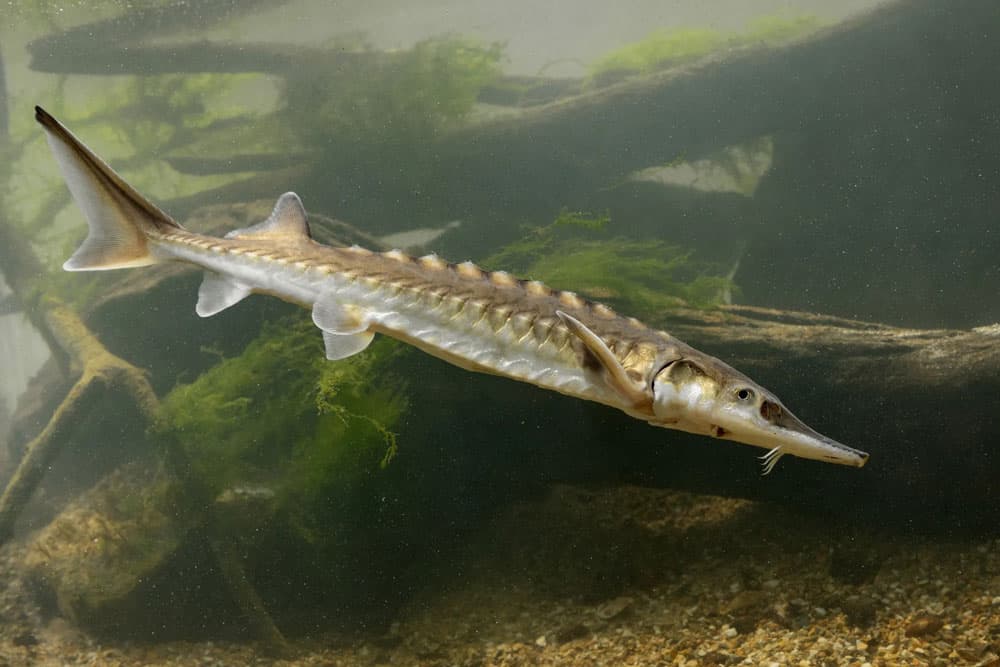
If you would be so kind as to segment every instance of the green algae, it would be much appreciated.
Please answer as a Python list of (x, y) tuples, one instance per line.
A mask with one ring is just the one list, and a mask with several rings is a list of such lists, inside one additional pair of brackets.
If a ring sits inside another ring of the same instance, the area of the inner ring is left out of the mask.
[(726, 32), (712, 29), (687, 27), (669, 30), (655, 30), (641, 40), (624, 46), (605, 55), (590, 66), (590, 75), (593, 80), (614, 72), (631, 72), (644, 74), (692, 62), (721, 51), (756, 45), (773, 46), (808, 35), (822, 27), (823, 23), (819, 18), (811, 15), (790, 16), (775, 15), (760, 17), (749, 22), (742, 32)]
[(656, 239), (638, 240), (616, 236), (609, 213), (597, 215), (563, 209), (552, 224), (529, 231), (522, 239), (507, 246), (483, 262), (485, 266), (506, 269), (559, 288), (572, 289), (594, 299), (609, 303), (622, 311), (654, 320), (665, 312), (682, 305), (707, 308), (720, 304), (726, 292), (734, 289), (732, 281), (724, 276), (722, 266), (696, 258), (692, 251)]
[(182, 448), (191, 472), (213, 498), (233, 487), (259, 483), (275, 491), (277, 510), (283, 512), (304, 537), (314, 538), (320, 528), (320, 517), (335, 498), (349, 495), (393, 458), (397, 445), (393, 428), (407, 408), (405, 385), (388, 371), (398, 347), (393, 340), (380, 339), (362, 354), (333, 363), (325, 359), (321, 337), (312, 322), (295, 318), (266, 325), (261, 335), (238, 357), (222, 361), (189, 384), (177, 386), (166, 396), (155, 432)]
[(285, 80), (285, 119), (306, 147), (332, 141), (373, 146), (422, 145), (444, 128), (466, 117), (475, 105), (480, 89), (500, 77), (503, 46), (456, 37), (443, 37), (418, 42), (412, 49), (385, 54), (369, 51), (359, 51), (355, 67), (340, 69), (322, 65), (291, 73)]
[(682, 64), (699, 58), (717, 50), (727, 43), (725, 34), (717, 30), (693, 28), (684, 28), (673, 30), (656, 30), (640, 41), (622, 47), (605, 55), (591, 66), (591, 75), (597, 75), (607, 71), (625, 70), (646, 73), (668, 66)]

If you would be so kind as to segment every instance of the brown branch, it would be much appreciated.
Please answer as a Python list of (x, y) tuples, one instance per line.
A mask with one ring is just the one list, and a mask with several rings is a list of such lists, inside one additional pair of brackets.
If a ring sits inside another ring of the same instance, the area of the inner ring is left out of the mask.
[(892, 388), (909, 389), (995, 385), (1000, 381), (1000, 324), (967, 330), (927, 330), (907, 329), (822, 315), (747, 306), (729, 306), (713, 311), (671, 311), (663, 323), (671, 333), (707, 351), (723, 355), (739, 365), (758, 368), (807, 366), (820, 363), (830, 371), (823, 381), (831, 385), (886, 390)]
[(27, 445), (24, 455), (0, 499), (0, 544), (12, 536), (14, 524), (50, 465), (58, 456), (74, 431), (92, 410), (109, 396), (118, 396), (132, 403), (146, 423), (152, 422), (158, 407), (158, 400), (142, 371), (107, 351), (71, 309), (60, 302), (48, 301), (45, 306), (44, 319), (50, 334), (70, 360), (72, 365), (81, 369), (80, 376), (56, 410), (40, 434)]
[(252, 625), (258, 638), (262, 640), (268, 652), (275, 657), (287, 656), (291, 655), (291, 648), (267, 611), (260, 596), (248, 578), (232, 541), (225, 537), (225, 531), (220, 528), (215, 528), (210, 531), (209, 542), (216, 560), (236, 604)]
[(135, 48), (148, 37), (179, 33), (191, 29), (202, 30), (213, 25), (242, 16), (264, 4), (263, 0), (235, 3), (225, 0), (202, 0), (197, 2), (170, 3), (160, 7), (150, 7), (128, 12), (120, 16), (75, 27), (34, 40), (27, 46), (32, 58), (31, 67), (39, 71), (64, 73), (113, 74), (155, 74), (169, 72), (206, 72), (206, 60), (198, 64), (198, 59), (208, 57), (221, 58), (220, 68), (229, 62), (234, 64), (220, 71), (247, 71), (233, 68), (243, 62), (239, 46), (216, 46), (210, 54), (198, 49), (199, 45), (176, 44)]

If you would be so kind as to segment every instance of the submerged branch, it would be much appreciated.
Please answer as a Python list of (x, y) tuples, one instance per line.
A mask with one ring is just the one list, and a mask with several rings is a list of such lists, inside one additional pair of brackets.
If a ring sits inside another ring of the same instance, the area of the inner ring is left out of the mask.
[(263, 642), (265, 648), (270, 655), (277, 657), (288, 657), (291, 653), (291, 648), (267, 611), (261, 598), (248, 577), (232, 541), (224, 537), (226, 531), (216, 526), (209, 537), (210, 546), (233, 598), (239, 608), (253, 627), (257, 637)]
[(934, 329), (928, 330), (908, 329), (823, 315), (748, 306), (726, 306), (714, 311), (695, 310), (670, 312), (664, 324), (671, 333), (699, 347), (722, 355), (738, 364), (760, 368), (781, 367), (794, 374), (797, 367), (820, 364), (830, 369), (824, 382), (845, 387), (890, 389), (955, 388), (1000, 383), (1000, 324), (961, 330)]
[[(211, 53), (203, 51), (206, 44), (192, 45), (137, 46), (147, 39), (194, 29), (201, 30), (228, 20), (238, 18), (263, 5), (283, 4), (263, 0), (235, 3), (228, 0), (203, 0), (192, 2), (176, 2), (157, 7), (148, 7), (127, 12), (120, 16), (75, 27), (37, 39), (27, 46), (32, 58), (31, 67), (37, 71), (107, 75), (112, 74), (156, 74), (170, 72), (205, 72), (206, 58), (220, 57), (222, 63), (240, 61), (240, 46), (213, 46)], [(222, 71), (247, 71), (230, 67)]]
[(75, 430), (91, 411), (109, 396), (118, 395), (133, 404), (144, 422), (151, 423), (160, 404), (145, 375), (141, 370), (110, 353), (97, 339), (70, 308), (59, 302), (51, 301), (44, 305), (44, 319), (49, 333), (69, 359), (72, 366), (80, 368), (80, 376), (39, 434), (27, 446), (23, 457), (0, 499), (0, 544), (11, 537), (15, 522), (53, 461), (57, 458)]

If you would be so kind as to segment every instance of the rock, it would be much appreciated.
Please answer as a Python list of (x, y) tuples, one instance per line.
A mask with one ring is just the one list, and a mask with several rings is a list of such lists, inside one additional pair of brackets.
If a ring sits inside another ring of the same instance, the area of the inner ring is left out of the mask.
[(713, 651), (704, 656), (700, 664), (708, 666), (732, 665), (737, 664), (741, 661), (740, 657), (735, 655), (719, 651)]
[(734, 597), (724, 606), (723, 611), (725, 613), (731, 614), (762, 606), (766, 601), (768, 596), (763, 591), (757, 590), (747, 590), (741, 592)]
[(976, 642), (956, 647), (955, 652), (964, 660), (968, 662), (976, 662), (985, 654), (990, 645), (985, 642)]
[(118, 469), (66, 508), (45, 528), (38, 533), (28, 547), (25, 562), (27, 576), (44, 599), (54, 600), (61, 615), (81, 628), (95, 631), (110, 630), (130, 623), (133, 617), (149, 615), (135, 612), (149, 601), (137, 593), (142, 585), (164, 567), (180, 546), (187, 528), (184, 513), (175, 512), (169, 499), (174, 490), (173, 482), (151, 465), (131, 464)]
[(883, 558), (881, 554), (872, 548), (852, 543), (848, 544), (840, 543), (833, 550), (830, 563), (830, 576), (839, 582), (854, 585), (862, 585), (872, 582), (880, 569)]
[(845, 599), (840, 605), (842, 611), (843, 611), (848, 622), (855, 627), (864, 628), (870, 627), (875, 621), (878, 609), (878, 605), (873, 599), (864, 596), (852, 595)]
[(736, 595), (722, 608), (722, 612), (731, 617), (731, 625), (738, 633), (743, 634), (753, 631), (767, 611), (768, 595), (762, 590), (745, 590)]
[(582, 623), (577, 622), (562, 627), (554, 633), (554, 638), (557, 643), (561, 644), (585, 637), (590, 634), (590, 629)]
[(14, 646), (23, 647), (27, 647), (36, 646), (39, 642), (38, 638), (30, 631), (24, 631), (14, 636), (11, 641)]
[(913, 618), (907, 625), (905, 629), (905, 635), (908, 637), (925, 637), (933, 634), (937, 632), (943, 627), (944, 623), (941, 618), (932, 614), (922, 613)]
[(597, 616), (603, 620), (608, 621), (620, 616), (628, 611), (634, 602), (633, 598), (626, 596), (619, 596), (600, 605), (595, 612)]

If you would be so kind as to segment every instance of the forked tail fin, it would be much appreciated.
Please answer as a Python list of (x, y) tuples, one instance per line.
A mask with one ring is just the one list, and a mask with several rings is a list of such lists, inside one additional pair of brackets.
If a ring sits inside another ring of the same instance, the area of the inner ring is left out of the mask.
[(68, 271), (87, 271), (135, 267), (153, 264), (158, 260), (150, 251), (148, 240), (149, 234), (181, 228), (179, 224), (140, 194), (50, 114), (36, 106), (36, 119), (44, 128), (49, 145), (59, 165), (70, 192), (87, 219), (90, 233), (77, 251), (64, 263), (63, 268)]

